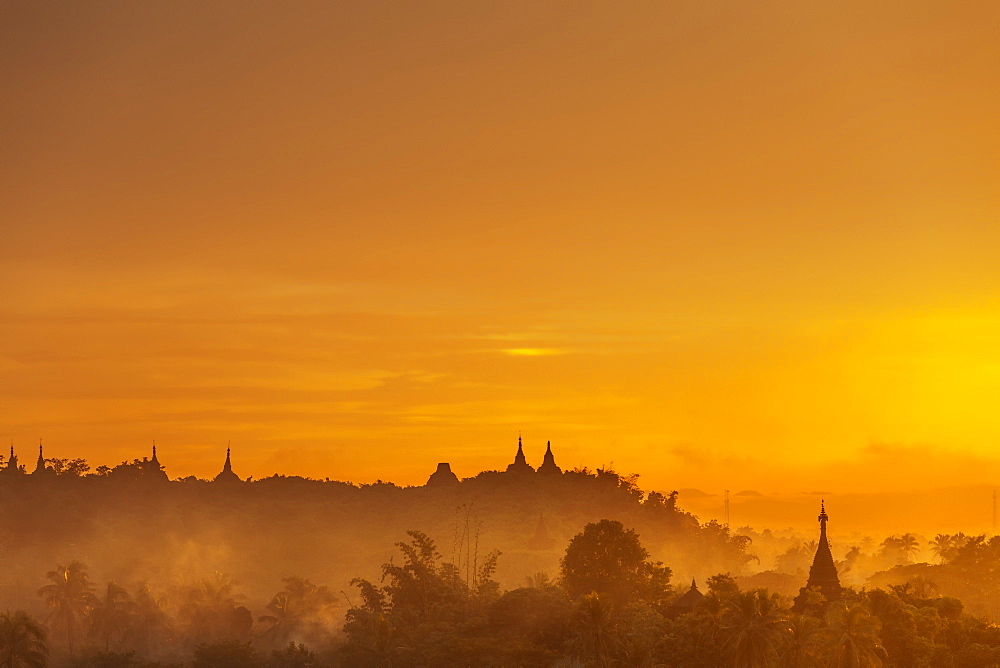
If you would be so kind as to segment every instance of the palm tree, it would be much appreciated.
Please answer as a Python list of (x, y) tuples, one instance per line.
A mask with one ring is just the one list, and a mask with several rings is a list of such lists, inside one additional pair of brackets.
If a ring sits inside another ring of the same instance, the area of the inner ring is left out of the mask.
[(612, 652), (614, 644), (612, 606), (609, 598), (596, 592), (581, 597), (576, 617), (577, 634), (572, 643), (575, 653), (582, 658), (593, 658), (592, 663), (588, 661), (588, 665), (601, 667), (610, 666), (612, 662)]
[(954, 549), (955, 540), (952, 535), (944, 534), (937, 534), (934, 539), (930, 542), (930, 546), (935, 555), (942, 563), (946, 563), (950, 558)]
[(842, 604), (831, 609), (827, 614), (827, 627), (821, 631), (825, 640), (823, 652), (829, 666), (839, 668), (879, 668), (887, 657), (878, 635), (880, 624), (878, 618), (872, 616), (864, 606), (857, 604), (849, 606)]
[(919, 551), (920, 544), (917, 538), (911, 533), (905, 533), (900, 536), (898, 545), (899, 549), (905, 557), (907, 561), (912, 561), (913, 559)]
[(273, 597), (266, 607), (272, 614), (260, 616), (258, 622), (269, 625), (263, 634), (277, 645), (284, 645), (286, 639), (297, 629), (301, 622), (300, 616), (294, 609), (294, 605), (290, 600), (288, 594), (280, 593)]
[(228, 638), (236, 634), (237, 621), (235, 615), (246, 608), (237, 608), (237, 601), (243, 598), (241, 594), (235, 592), (235, 582), (227, 575), (217, 572), (211, 578), (202, 580), (199, 584), (182, 588), (180, 594), (181, 598), (178, 610), (179, 617), (187, 622), (194, 637), (199, 641), (207, 641)]
[(786, 638), (786, 645), (781, 651), (780, 664), (781, 668), (808, 668), (816, 665), (815, 652), (818, 636), (819, 620), (811, 615), (801, 614), (792, 616), (789, 620), (789, 632)]
[(722, 628), (724, 636), (723, 651), (734, 667), (753, 668), (759, 666), (773, 666), (777, 662), (778, 652), (789, 633), (789, 626), (777, 594), (769, 594), (764, 590), (754, 590), (734, 595), (729, 602), (724, 616)]
[(158, 638), (171, 632), (169, 615), (162, 609), (162, 601), (156, 598), (147, 586), (143, 585), (135, 593), (132, 623), (128, 633), (132, 647), (136, 649), (142, 656), (150, 654)]
[(85, 565), (78, 561), (73, 561), (67, 566), (57, 565), (55, 570), (48, 572), (46, 577), (52, 582), (38, 589), (38, 595), (44, 598), (47, 605), (53, 610), (46, 620), (65, 630), (69, 653), (73, 654), (75, 629), (90, 612), (95, 604), (94, 587), (90, 582)]
[(293, 635), (314, 635), (316, 631), (322, 630), (326, 621), (333, 618), (333, 611), (337, 604), (336, 597), (325, 587), (316, 585), (306, 579), (298, 577), (288, 577), (283, 579), (285, 585), (284, 589), (273, 597), (266, 609), (271, 613), (258, 618), (259, 622), (269, 625), (263, 634), (278, 646), (284, 646)]
[(0, 614), (0, 668), (42, 668), (47, 665), (48, 650), (45, 629), (24, 611)]
[(113, 636), (120, 640), (125, 634), (128, 629), (134, 607), (126, 590), (113, 582), (109, 582), (104, 595), (97, 603), (90, 615), (90, 634), (103, 639), (106, 652), (110, 651), (111, 640)]

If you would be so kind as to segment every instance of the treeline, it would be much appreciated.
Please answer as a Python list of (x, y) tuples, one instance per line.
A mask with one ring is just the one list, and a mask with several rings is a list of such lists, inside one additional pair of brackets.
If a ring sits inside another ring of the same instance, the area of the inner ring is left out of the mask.
[[(145, 668), (173, 666), (265, 668), (365, 666), (664, 666), (680, 668), (714, 666), (820, 666), (983, 667), (1000, 665), (1000, 627), (966, 612), (960, 600), (937, 595), (926, 580), (867, 590), (846, 589), (840, 601), (828, 601), (813, 591), (806, 612), (792, 612), (789, 598), (765, 589), (742, 589), (728, 573), (709, 577), (700, 591), (688, 585), (674, 586), (670, 567), (651, 558), (638, 533), (613, 520), (590, 523), (566, 544), (555, 579), (539, 572), (506, 591), (494, 577), (503, 556), (495, 551), (479, 553), (471, 536), (460, 562), (447, 561), (427, 534), (411, 530), (375, 579), (355, 578), (351, 590), (338, 593), (300, 578), (288, 578), (263, 610), (254, 615), (244, 602), (236, 583), (222, 575), (158, 592), (142, 585), (130, 591), (114, 583), (94, 584), (85, 565), (75, 562), (50, 571), (36, 593), (49, 611), (39, 622), (21, 611), (0, 616), (0, 659), (5, 665)], [(996, 551), (1000, 541), (972, 541), (965, 543)]]
[(678, 507), (676, 493), (644, 492), (634, 478), (606, 469), (579, 469), (556, 476), (522, 476), (487, 471), (452, 487), (402, 487), (391, 483), (355, 484), (278, 475), (245, 483), (218, 483), (196, 480), (144, 479), (142, 466), (132, 462), (114, 467), (108, 475), (0, 476), (0, 548), (6, 568), (0, 570), (0, 596), (23, 608), (35, 594), (30, 585), (40, 564), (81, 559), (92, 566), (94, 576), (101, 580), (170, 582), (182, 578), (200, 578), (222, 570), (243, 583), (249, 603), (259, 607), (268, 602), (282, 573), (305, 574), (315, 582), (326, 582), (336, 591), (345, 590), (352, 575), (372, 577), (392, 552), (392, 543), (414, 526), (441, 540), (446, 558), (455, 562), (455, 535), (466, 530), (467, 515), (472, 517), (482, 551), (503, 550), (496, 577), (506, 587), (515, 585), (526, 572), (556, 572), (562, 546), (585, 524), (600, 518), (612, 518), (637, 529), (646, 539), (648, 549), (684, 575), (703, 577), (715, 572), (743, 572), (752, 559), (750, 540), (714, 522), (704, 523)]

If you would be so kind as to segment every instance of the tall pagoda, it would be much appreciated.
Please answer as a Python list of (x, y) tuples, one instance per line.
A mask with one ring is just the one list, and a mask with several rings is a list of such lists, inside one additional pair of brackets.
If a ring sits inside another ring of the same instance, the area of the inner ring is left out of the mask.
[(13, 443), (11, 443), (10, 450), (10, 454), (6, 464), (0, 471), (1, 472), (6, 475), (15, 476), (24, 472), (23, 471), (18, 464), (18, 459), (14, 450)]
[(828, 542), (826, 527), (829, 518), (825, 510), (825, 504), (821, 499), (821, 512), (818, 518), (820, 525), (820, 537), (816, 553), (809, 574), (806, 586), (801, 589), (799, 595), (794, 599), (793, 610), (800, 613), (810, 607), (810, 592), (818, 592), (823, 595), (827, 603), (839, 600), (841, 596), (842, 590), (837, 571)]
[(241, 478), (233, 471), (231, 463), (231, 449), (229, 445), (227, 445), (227, 452), (225, 462), (222, 471), (214, 477), (214, 482), (221, 482), (225, 483), (236, 482), (242, 482)]
[(538, 469), (538, 473), (543, 474), (562, 474), (561, 468), (556, 464), (551, 447), (551, 441), (547, 441), (547, 447), (542, 464)]
[(518, 449), (513, 463), (506, 468), (506, 472), (511, 473), (517, 473), (521, 474), (526, 473), (533, 473), (535, 472), (534, 468), (527, 463), (526, 458), (523, 452), (522, 440), (519, 435), (518, 444)]
[(152, 456), (150, 460), (144, 460), (144, 464), (143, 477), (147, 479), (157, 480), (161, 480), (165, 481), (169, 479), (163, 467), (160, 463), (157, 456), (157, 450), (155, 441), (153, 441), (152, 450)]
[(50, 467), (47, 466), (43, 455), (43, 448), (41, 438), (39, 444), (39, 451), (35, 469), (32, 473), (32, 475), (42, 477), (40, 476), (54, 475), (55, 471)]

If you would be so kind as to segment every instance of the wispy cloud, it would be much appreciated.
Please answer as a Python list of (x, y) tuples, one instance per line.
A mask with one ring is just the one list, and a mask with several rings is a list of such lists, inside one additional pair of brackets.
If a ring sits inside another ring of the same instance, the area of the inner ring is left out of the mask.
[(567, 354), (571, 351), (570, 350), (551, 348), (511, 348), (507, 349), (503, 349), (502, 352), (508, 355), (515, 356), (547, 356)]

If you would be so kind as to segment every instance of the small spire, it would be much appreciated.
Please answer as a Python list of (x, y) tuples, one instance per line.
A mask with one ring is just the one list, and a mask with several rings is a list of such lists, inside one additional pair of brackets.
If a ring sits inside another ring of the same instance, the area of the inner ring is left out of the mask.
[(695, 578), (692, 578), (691, 589), (693, 590), (697, 590), (697, 587)]
[(551, 440), (547, 441), (547, 446), (546, 455), (550, 455), (552, 454), (551, 445)]

